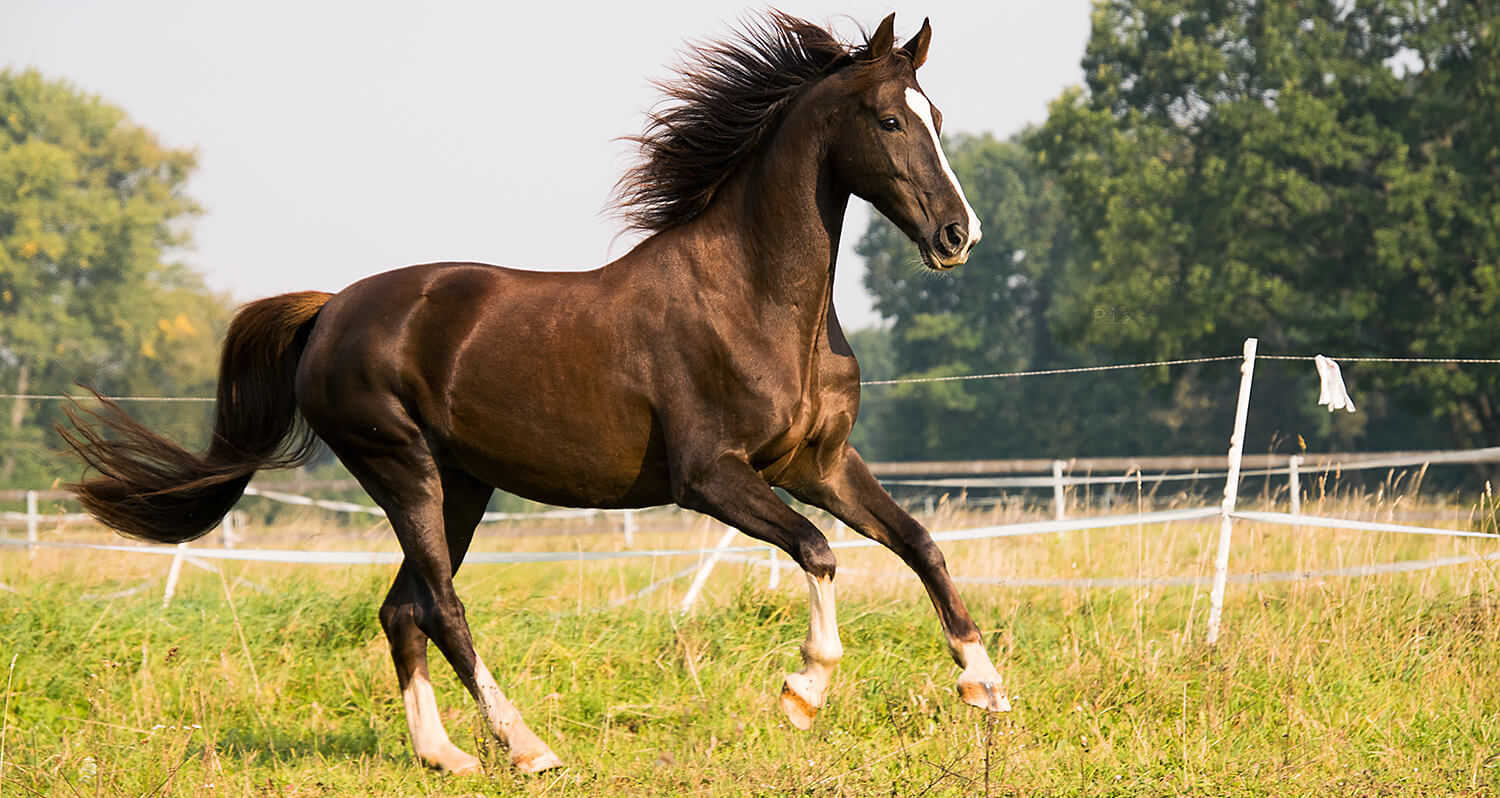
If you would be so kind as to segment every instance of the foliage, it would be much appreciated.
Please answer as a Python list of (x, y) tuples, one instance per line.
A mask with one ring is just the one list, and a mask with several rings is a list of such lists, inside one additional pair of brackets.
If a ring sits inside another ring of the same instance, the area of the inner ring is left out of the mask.
[[(874, 221), (858, 246), (868, 265), (866, 283), (880, 312), (893, 320), (886, 334), (896, 377), (922, 378), (1052, 369), (1110, 362), (1105, 347), (1056, 337), (1061, 310), (1087, 302), (1076, 282), (1074, 231), (1057, 181), (1045, 173), (1022, 140), (959, 136), (947, 143), (952, 162), (983, 225), (984, 237), (967, 264), (952, 272), (935, 275), (922, 267), (909, 241), (883, 218)], [(1225, 446), (1234, 387), (1226, 381), (1187, 383), (1172, 391), (1162, 384), (1162, 373), (1105, 373), (922, 383), (866, 388), (862, 414), (872, 428), (857, 443), (868, 458), (897, 460), (1112, 455), (1217, 450)], [(1090, 307), (1087, 323), (1108, 339), (1159, 320), (1118, 305)], [(1221, 378), (1236, 373), (1231, 365), (1207, 373)], [(862, 358), (869, 340), (852, 341)]]
[[(163, 261), (164, 254), (187, 243), (184, 224), (199, 211), (182, 189), (194, 165), (193, 153), (164, 148), (151, 133), (130, 123), (121, 110), (33, 72), (0, 72), (0, 393), (57, 394), (69, 391), (77, 380), (109, 394), (211, 394), (217, 339), (229, 313), (224, 299), (210, 295), (195, 272)], [(32, 488), (58, 474), (50, 425), (62, 417), (58, 401), (0, 400), (0, 483)], [(180, 429), (202, 428), (200, 416), (187, 423), (181, 407), (170, 412), (142, 410), (143, 421), (162, 423), (171, 417)]]
[[(1099, 4), (1084, 62), (1088, 90), (1066, 92), (1029, 142), (1066, 194), (1069, 215), (1079, 230), (1079, 256), (1071, 263), (1073, 292), (1054, 316), (1059, 337), (1121, 356), (1167, 358), (1236, 350), (1243, 337), (1259, 336), (1266, 351), (1455, 357), (1488, 355), (1500, 342), (1494, 327), (1500, 231), (1495, 179), (1500, 162), (1495, 135), (1498, 32), (1485, 5), (1468, 3), (1200, 2), (1193, 0), (1121, 0)], [(1443, 417), (1460, 447), (1500, 443), (1500, 426), (1486, 399), (1500, 384), (1496, 369), (1353, 368), (1352, 380), (1395, 404)], [(1159, 322), (1105, 331), (1089, 323), (1089, 309), (1100, 305), (1138, 309)]]

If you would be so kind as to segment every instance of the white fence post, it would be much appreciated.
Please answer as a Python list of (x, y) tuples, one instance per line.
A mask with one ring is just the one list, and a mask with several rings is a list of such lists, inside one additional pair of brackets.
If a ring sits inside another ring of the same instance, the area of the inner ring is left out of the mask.
[(163, 596), (162, 609), (168, 608), (175, 594), (182, 568), (185, 550), (188, 544), (186, 541), (178, 544), (170, 565)]
[(1052, 463), (1054, 503), (1054, 514), (1055, 520), (1065, 520), (1066, 516), (1065, 509), (1066, 502), (1065, 495), (1065, 489), (1063, 481), (1063, 470), (1066, 465), (1065, 461), (1055, 459)]
[(28, 549), (29, 556), (34, 558), (39, 540), (39, 527), (40, 519), (37, 490), (26, 490), (26, 518)]
[(637, 527), (636, 510), (627, 510), (622, 514), (623, 520), (623, 528), (624, 544), (626, 548), (631, 548), (634, 544), (635, 534)]
[[(1300, 465), (1302, 461), (1302, 455), (1290, 455), (1288, 462), (1288, 485), (1290, 497), (1290, 513), (1294, 515), (1300, 515), (1301, 511), (1300, 480)], [(1293, 526), (1294, 534), (1300, 532), (1300, 526)]]
[(1205, 643), (1213, 645), (1218, 641), (1223, 601), (1227, 581), (1232, 525), (1232, 514), (1235, 508), (1243, 451), (1245, 428), (1258, 339), (1252, 337), (1245, 339), (1242, 372), (1233, 431), (1228, 452), (1228, 470), (1221, 509), (1221, 523)]
[(714, 549), (709, 553), (700, 566), (698, 571), (684, 596), (680, 609), (684, 613), (688, 612), (696, 601), (711, 571), (722, 554), (722, 550), (728, 546), (738, 531), (730, 526), (721, 537)]
[(769, 572), (767, 588), (774, 591), (779, 585), (781, 568), (778, 555), (778, 551), (774, 546), (770, 549), (769, 556)]
[(238, 540), (238, 536), (234, 520), (234, 511), (227, 512), (221, 522), (221, 535), (224, 548), (234, 548), (237, 544)]

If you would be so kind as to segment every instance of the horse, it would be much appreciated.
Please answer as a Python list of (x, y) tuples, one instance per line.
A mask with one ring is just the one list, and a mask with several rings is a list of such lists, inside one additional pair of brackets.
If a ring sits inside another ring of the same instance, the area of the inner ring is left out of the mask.
[(930, 597), (956, 664), (960, 699), (990, 712), (1010, 710), (1000, 677), (928, 531), (889, 496), (848, 441), (860, 404), (859, 368), (831, 301), (840, 233), (851, 195), (867, 200), (914, 242), (925, 267), (942, 272), (964, 263), (981, 236), (980, 224), (941, 148), (941, 116), (916, 80), (932, 39), (931, 23), (897, 47), (892, 13), (857, 45), (796, 17), (771, 11), (722, 40), (690, 51), (637, 141), (642, 157), (618, 182), (615, 199), (629, 225), (647, 234), (627, 254), (590, 272), (538, 272), (464, 262), (409, 266), (362, 279), (337, 293), (296, 292), (250, 302), (234, 316), (223, 342), (211, 443), (196, 453), (153, 432), (102, 396), (96, 410), (76, 409), (64, 436), (95, 475), (70, 486), (89, 513), (126, 536), (169, 544), (197, 538), (219, 524), (259, 469), (296, 466), (324, 442), (388, 516), (404, 557), (378, 615), (391, 650), (415, 755), (427, 767), (459, 773), (478, 769), (479, 760), (452, 743), (442, 724), (426, 662), (429, 639), (451, 664), (518, 772), (539, 772), (563, 763), (526, 724), (477, 653), (453, 582), (494, 489), (563, 507), (634, 508), (671, 504), (702, 513), (786, 552), (805, 573), (811, 602), (801, 670), (785, 675), (778, 705), (794, 728), (810, 729), (843, 653), (835, 612), (835, 557), (821, 531), (778, 496), (777, 487), (891, 549), (917, 574)]

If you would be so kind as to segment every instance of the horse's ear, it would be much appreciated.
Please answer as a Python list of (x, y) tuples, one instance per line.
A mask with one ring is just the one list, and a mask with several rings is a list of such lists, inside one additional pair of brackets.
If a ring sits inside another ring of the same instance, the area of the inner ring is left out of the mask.
[(880, 60), (890, 55), (894, 45), (894, 26), (895, 14), (891, 13), (880, 24), (869, 40), (868, 53), (871, 60)]
[(917, 34), (901, 48), (910, 55), (914, 68), (920, 68), (926, 61), (928, 50), (931, 40), (932, 32), (929, 19), (924, 19), (923, 25)]

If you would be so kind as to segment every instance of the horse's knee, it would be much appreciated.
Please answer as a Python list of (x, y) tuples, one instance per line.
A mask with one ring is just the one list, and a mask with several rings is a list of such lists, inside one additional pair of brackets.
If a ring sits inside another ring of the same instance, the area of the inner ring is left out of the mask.
[(946, 571), (946, 559), (940, 547), (928, 537), (916, 546), (914, 554), (920, 562), (935, 571)]
[(836, 573), (837, 562), (834, 554), (826, 539), (818, 534), (808, 536), (799, 541), (793, 554), (799, 566), (812, 577), (820, 579), (832, 579)]

